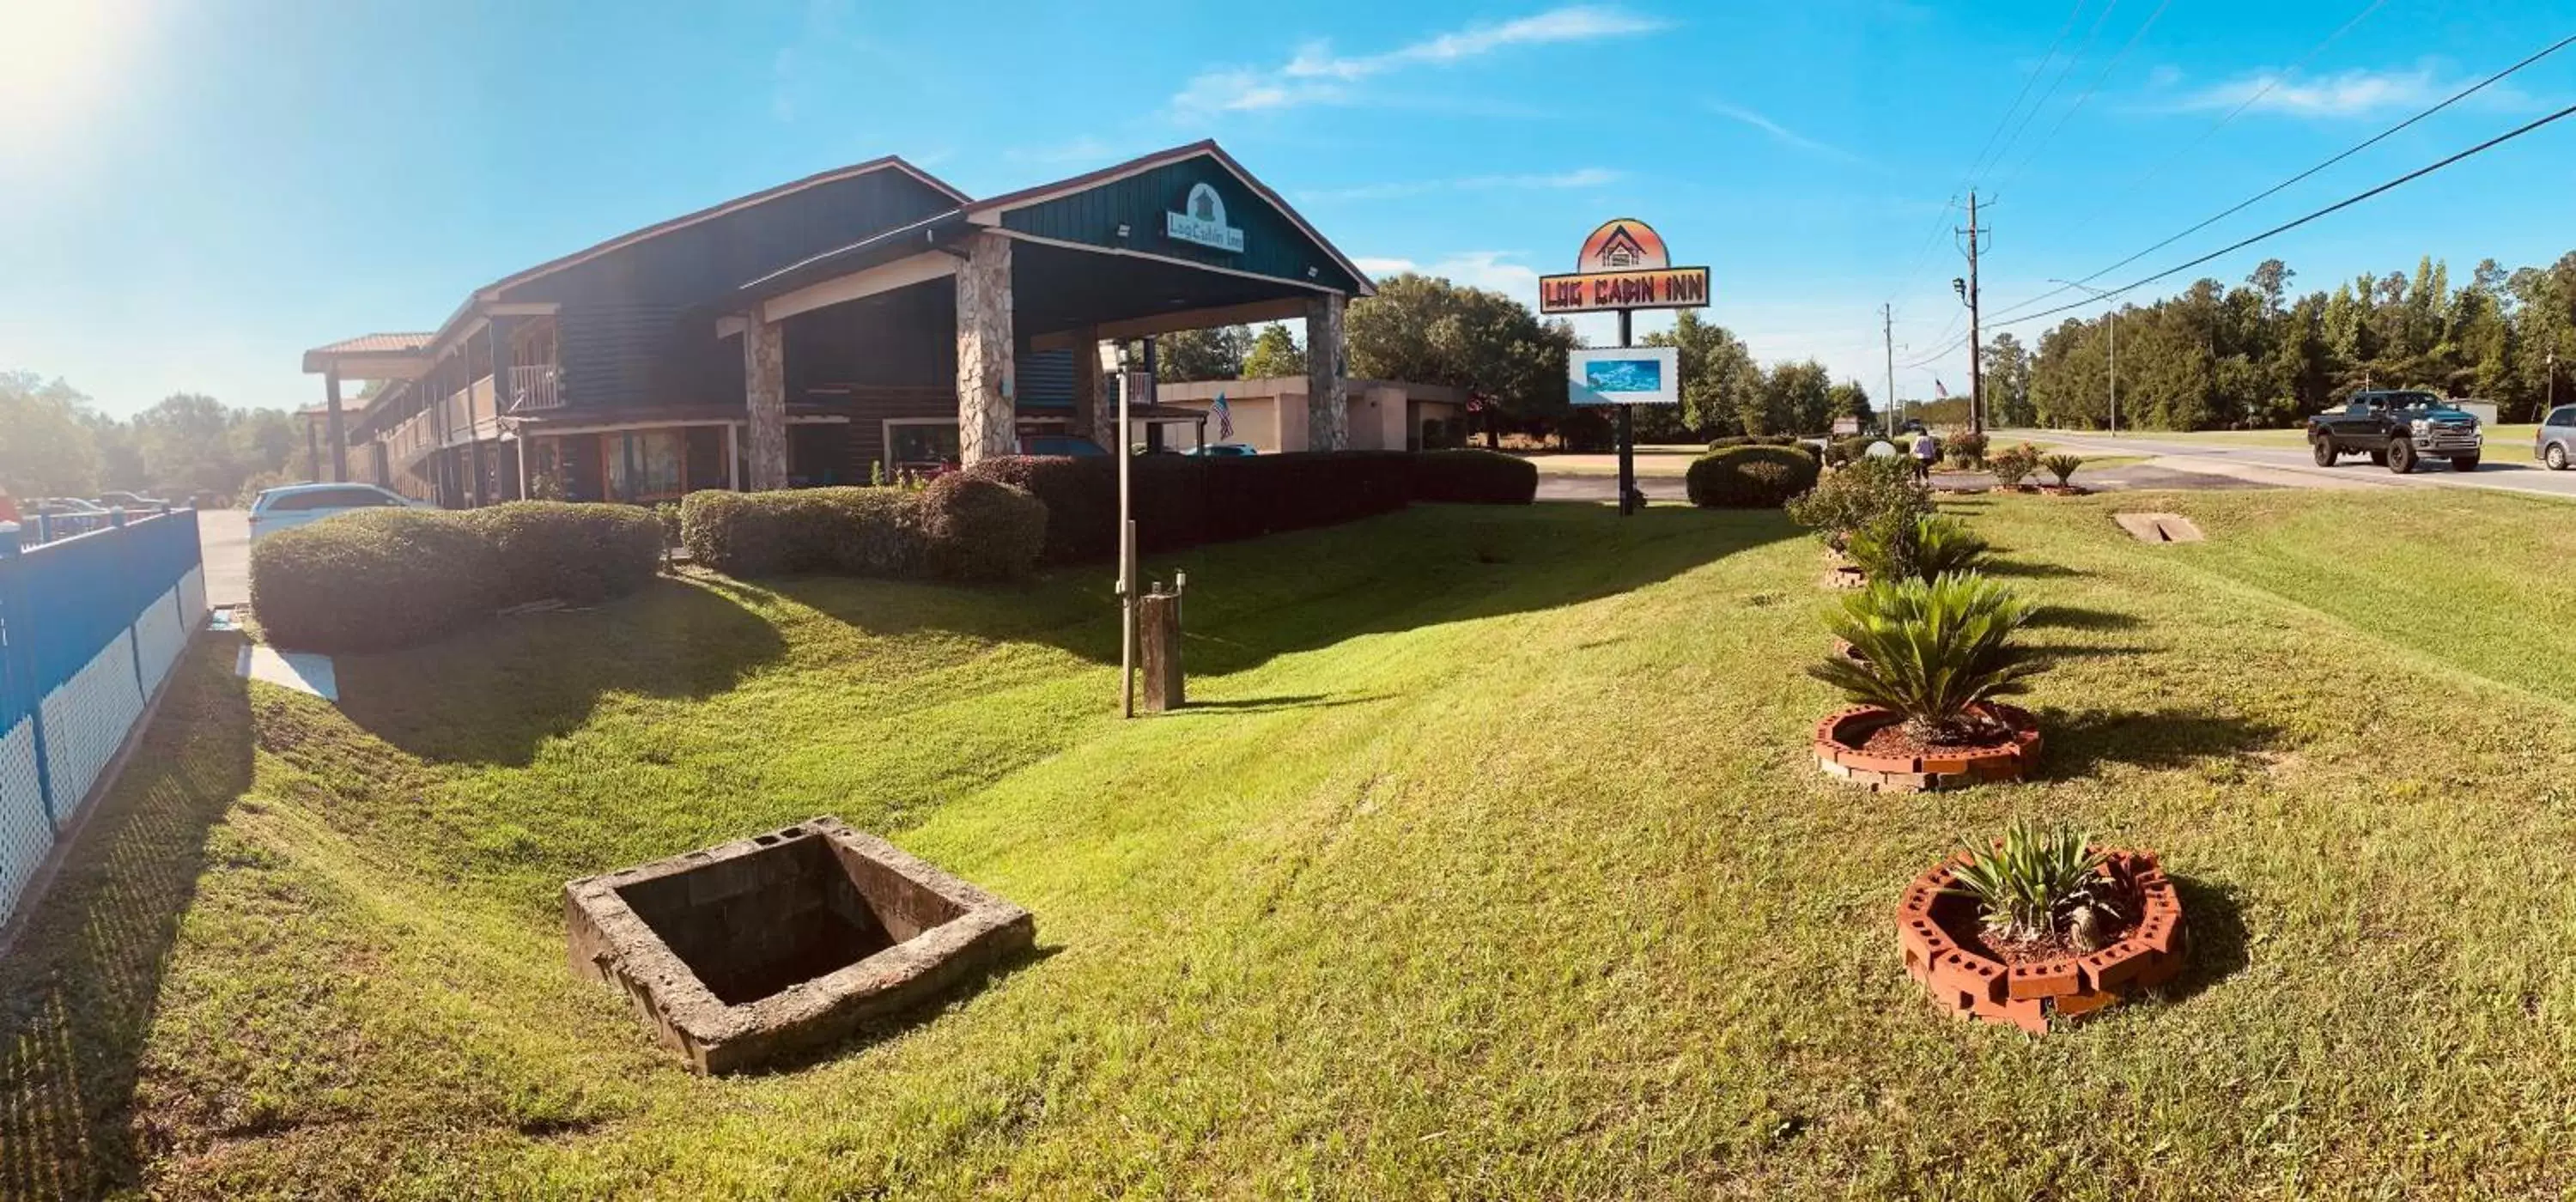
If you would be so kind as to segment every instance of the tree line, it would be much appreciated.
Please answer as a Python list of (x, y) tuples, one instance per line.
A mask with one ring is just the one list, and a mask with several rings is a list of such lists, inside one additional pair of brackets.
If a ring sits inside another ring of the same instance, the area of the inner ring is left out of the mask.
[(2547, 266), (2506, 270), (2491, 258), (2479, 262), (2464, 285), (2453, 288), (2446, 263), (2424, 256), (2411, 273), (2360, 274), (2327, 290), (2292, 294), (2293, 271), (2280, 259), (2267, 259), (2236, 287), (2204, 278), (2177, 295), (2091, 319), (2070, 319), (2042, 334), (2035, 350), (2002, 333), (1984, 350), (1985, 397), (1991, 417), (2000, 424), (2096, 429), (2108, 424), (2113, 330), (2116, 321), (2119, 422), (2124, 427), (2179, 429), (2289, 427), (2364, 387), (2413, 388), (2496, 403), (2503, 421), (2533, 421), (2551, 400), (2576, 401), (2565, 359), (2576, 347), (2576, 251)]
[(15, 497), (58, 496), (92, 497), (105, 490), (126, 490), (181, 501), (204, 493), (230, 500), (252, 488), (312, 477), (303, 432), (292, 413), (272, 408), (235, 409), (201, 393), (174, 394), (127, 420), (107, 416), (64, 379), (45, 380), (30, 371), (0, 371), (0, 487)]
[[(1583, 344), (1567, 321), (1543, 321), (1528, 306), (1504, 293), (1455, 284), (1443, 278), (1407, 273), (1379, 280), (1375, 296), (1351, 302), (1345, 317), (1345, 352), (1350, 376), (1452, 386), (1473, 397), (1472, 430), (1491, 443), (1513, 434), (1584, 447), (1606, 445), (1613, 416), (1568, 404), (1566, 355)], [(1740, 434), (1823, 434), (1839, 416), (1870, 417), (1871, 397), (1855, 382), (1834, 382), (1822, 364), (1812, 359), (1763, 367), (1733, 333), (1684, 309), (1672, 330), (1646, 335), (1644, 345), (1677, 347), (1681, 373), (1681, 406), (1640, 406), (1635, 415), (1640, 441), (1671, 442)], [(1157, 339), (1157, 376), (1166, 382), (1184, 382), (1305, 375), (1305, 356), (1288, 326), (1273, 324), (1256, 331), (1238, 326), (1165, 335)]]

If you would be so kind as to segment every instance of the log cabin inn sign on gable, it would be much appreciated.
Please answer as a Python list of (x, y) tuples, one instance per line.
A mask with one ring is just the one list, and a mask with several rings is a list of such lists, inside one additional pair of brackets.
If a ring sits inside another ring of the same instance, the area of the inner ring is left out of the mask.
[(1241, 253), (1245, 248), (1245, 235), (1242, 229), (1227, 224), (1224, 202), (1211, 185), (1201, 182), (1192, 186), (1185, 200), (1183, 212), (1167, 211), (1166, 234), (1168, 238), (1232, 253)]
[(1575, 273), (1540, 277), (1541, 313), (1559, 313), (1649, 308), (1701, 308), (1709, 303), (1709, 269), (1705, 267), (1671, 267), (1664, 242), (1650, 226), (1631, 217), (1605, 222), (1584, 241)]

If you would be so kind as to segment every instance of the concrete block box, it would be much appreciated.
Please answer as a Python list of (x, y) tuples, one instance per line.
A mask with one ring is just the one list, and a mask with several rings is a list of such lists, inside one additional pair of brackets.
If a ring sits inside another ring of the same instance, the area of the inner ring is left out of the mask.
[(682, 1053), (702, 1073), (729, 1073), (839, 1041), (860, 1028), (923, 1005), (1033, 948), (1035, 921), (1028, 912), (832, 818), (818, 819), (622, 871), (571, 881), (565, 891), (570, 964), (576, 974), (623, 988), (663, 1043)]

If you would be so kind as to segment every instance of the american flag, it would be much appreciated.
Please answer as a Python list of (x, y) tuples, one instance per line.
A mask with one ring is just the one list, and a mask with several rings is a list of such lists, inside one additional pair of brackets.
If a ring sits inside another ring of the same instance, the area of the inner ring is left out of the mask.
[(1220, 441), (1230, 440), (1235, 435), (1231, 419), (1230, 406), (1224, 394), (1220, 392), (1213, 401), (1212, 412), (1216, 420), (1217, 436)]
[(1945, 387), (1937, 376), (1935, 376), (1936, 395), (1941, 398), (1947, 398), (1948, 394)]

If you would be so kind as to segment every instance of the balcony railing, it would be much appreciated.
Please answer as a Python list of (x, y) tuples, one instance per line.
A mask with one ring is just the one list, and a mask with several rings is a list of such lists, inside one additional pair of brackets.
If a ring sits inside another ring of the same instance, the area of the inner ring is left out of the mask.
[(509, 369), (509, 401), (506, 412), (516, 414), (555, 409), (562, 404), (560, 389), (560, 369), (557, 364), (514, 366)]

